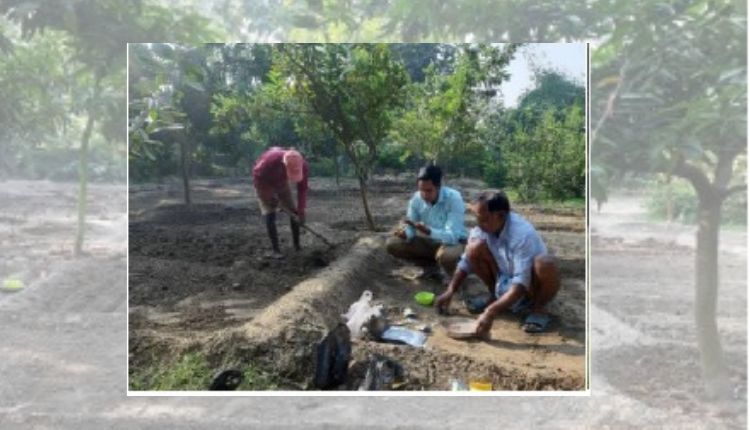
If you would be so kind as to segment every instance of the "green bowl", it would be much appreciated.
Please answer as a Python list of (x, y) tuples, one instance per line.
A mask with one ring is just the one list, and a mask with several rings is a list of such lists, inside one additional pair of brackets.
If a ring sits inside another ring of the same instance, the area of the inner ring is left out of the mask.
[(415, 301), (419, 304), (425, 306), (431, 306), (435, 298), (435, 294), (431, 292), (423, 291), (419, 291), (421, 292), (416, 293), (414, 297)]

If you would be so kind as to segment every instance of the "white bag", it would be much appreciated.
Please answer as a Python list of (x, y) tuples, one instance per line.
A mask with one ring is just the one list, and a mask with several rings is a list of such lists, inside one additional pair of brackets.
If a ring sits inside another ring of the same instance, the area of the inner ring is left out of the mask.
[(371, 291), (365, 290), (359, 300), (350, 305), (349, 309), (346, 314), (340, 315), (345, 322), (353, 338), (362, 338), (364, 334), (363, 328), (372, 317), (381, 317), (383, 305), (372, 306), (371, 302), (372, 302), (373, 295)]

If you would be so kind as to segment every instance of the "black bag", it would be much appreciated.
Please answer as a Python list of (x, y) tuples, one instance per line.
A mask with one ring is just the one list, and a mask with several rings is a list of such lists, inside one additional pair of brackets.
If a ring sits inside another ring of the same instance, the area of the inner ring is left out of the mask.
[(314, 386), (319, 389), (332, 389), (346, 383), (349, 363), (351, 356), (351, 347), (350, 332), (347, 326), (340, 322), (336, 327), (327, 334), (317, 346)]

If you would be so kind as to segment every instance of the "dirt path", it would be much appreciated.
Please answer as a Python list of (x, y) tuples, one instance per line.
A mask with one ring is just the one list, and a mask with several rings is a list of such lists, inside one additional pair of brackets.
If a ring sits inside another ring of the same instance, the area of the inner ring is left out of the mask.
[[(68, 282), (76, 276), (86, 279), (94, 271), (126, 273), (125, 255), (114, 256), (108, 266), (95, 257), (76, 266), (58, 254), (70, 242), (66, 233), (51, 237), (39, 253), (17, 252), (14, 257), (31, 264), (46, 250), (51, 262), (47, 284), (30, 278), (27, 289), (12, 296), (0, 295), (0, 336), (3, 340), (0, 367), (0, 421), (3, 429), (198, 428), (291, 428), (304, 421), (307, 429), (347, 428), (356, 421), (358, 428), (454, 428), (489, 427), (501, 422), (505, 428), (664, 428), (689, 429), (746, 428), (746, 277), (746, 261), (723, 251), (719, 325), (737, 386), (737, 400), (729, 405), (713, 405), (700, 398), (697, 351), (692, 341), (691, 248), (670, 250), (669, 245), (659, 242), (637, 246), (622, 246), (627, 237), (613, 236), (598, 223), (601, 219), (630, 233), (625, 226), (638, 221), (638, 233), (656, 237), (665, 229), (608, 209), (605, 204), (603, 214), (592, 214), (592, 225), (598, 229), (592, 248), (592, 397), (542, 398), (347, 398), (125, 398), (127, 353), (123, 340), (126, 334), (124, 279), (117, 276), (95, 282)], [(0, 229), (0, 240), (8, 240), (7, 231), (21, 224), (15, 221), (27, 207), (58, 207), (46, 215), (72, 222), (73, 205), (62, 204), (63, 195), (73, 192), (75, 186), (35, 182), (23, 184), (0, 182)], [(36, 249), (41, 238), (35, 234), (16, 234), (13, 249)], [(112, 202), (104, 215), (124, 218), (123, 203)], [(97, 197), (124, 194), (123, 187), (107, 187)], [(101, 295), (114, 297), (111, 302), (89, 303), (91, 297)], [(20, 269), (7, 263), (7, 244), (2, 259), (6, 272)], [(124, 246), (116, 230), (106, 237)], [(59, 297), (72, 297), (64, 308), (57, 307)]]
[(734, 390), (734, 400), (726, 404), (715, 404), (704, 398), (693, 317), (693, 294), (694, 226), (648, 222), (637, 196), (618, 196), (599, 214), (592, 214), (592, 322), (594, 386), (602, 379), (607, 394), (636, 398), (672, 417), (692, 417), (701, 427), (719, 427), (744, 428), (746, 423), (747, 375), (747, 347), (746, 234), (744, 230), (730, 229), (722, 231), (718, 317), (719, 328)]

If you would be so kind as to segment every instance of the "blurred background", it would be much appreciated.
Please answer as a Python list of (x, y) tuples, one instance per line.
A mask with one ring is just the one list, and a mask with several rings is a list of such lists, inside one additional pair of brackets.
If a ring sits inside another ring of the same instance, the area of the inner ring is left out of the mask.
[[(65, 204), (58, 209), (69, 213), (49, 249), (83, 251), (88, 180), (124, 185), (128, 153), (134, 182), (181, 174), (175, 153), (179, 146), (151, 134), (143, 114), (155, 121), (182, 124), (191, 135), (192, 175), (221, 175), (222, 169), (245, 168), (206, 150), (215, 136), (225, 136), (249, 151), (271, 133), (252, 123), (239, 122), (224, 131), (188, 116), (185, 98), (208, 96), (211, 115), (252, 111), (260, 87), (250, 80), (243, 93), (221, 87), (198, 67), (213, 58), (226, 65), (237, 46), (224, 41), (285, 42), (381, 42), (504, 43), (529, 41), (591, 42), (591, 299), (594, 397), (588, 402), (556, 399), (546, 411), (519, 418), (519, 423), (625, 427), (640, 424), (703, 428), (746, 426), (747, 340), (746, 249), (747, 3), (733, 0), (616, 1), (596, 2), (441, 1), (291, 0), (194, 2), (72, 0), (64, 3), (12, 0), (0, 3), (0, 100), (0, 166), (4, 255), (15, 255), (3, 261), (5, 274), (20, 270), (14, 266), (42, 258), (14, 245), (44, 230), (11, 234), (17, 221), (36, 212), (13, 213), (14, 203), (31, 192), (14, 181), (45, 179), (73, 181)], [(36, 371), (31, 388), (4, 388), (3, 413), (21, 427), (32, 409), (40, 422), (106, 422), (101, 414), (61, 415), (49, 387), (68, 387), (51, 375)], [(384, 145), (372, 168), (387, 169), (389, 162), (408, 163), (442, 155), (415, 148), (389, 134), (390, 149)], [(482, 126), (509, 130), (523, 112), (502, 86), (497, 96), (475, 94), (476, 98), (500, 101)], [(581, 76), (551, 69), (528, 53), (533, 85), (522, 90), (528, 97), (547, 83), (581, 86)], [(93, 338), (105, 352), (81, 359), (105, 365), (126, 356), (119, 337), (107, 337), (125, 317), (121, 310), (103, 333)], [(4, 320), (3, 337), (27, 342), (65, 320), (77, 334), (84, 329), (69, 316), (85, 307), (85, 298), (45, 326), (28, 323), (25, 330), (14, 335)], [(131, 98), (162, 100), (155, 117), (143, 105), (126, 113), (126, 43), (170, 42), (175, 45), (130, 45), (131, 64), (143, 61), (143, 70), (131, 73)], [(460, 50), (449, 67), (423, 79), (408, 73), (412, 87), (440, 98), (446, 94), (429, 85), (449, 86), (463, 55)], [(48, 299), (41, 294), (28, 301), (16, 293), (13, 300), (2, 297), (4, 317), (32, 314)], [(513, 183), (513, 172), (494, 172), (484, 163), (463, 172), (523, 192), (524, 185)], [(332, 153), (320, 152), (316, 171), (365, 176)], [(37, 347), (36, 356), (68, 357), (87, 338), (73, 335), (68, 342)], [(162, 62), (168, 68), (184, 57), (189, 64), (193, 55), (199, 57), (183, 76), (150, 76), (149, 61)], [(3, 376), (34, 373), (26, 355), (2, 364)], [(483, 141), (478, 129), (474, 138), (465, 142), (485, 155), (508, 144), (500, 139)], [(559, 123), (575, 112), (535, 113), (540, 128)], [(497, 416), (497, 404), (474, 402), (474, 416), (487, 419)], [(151, 156), (172, 160), (169, 171), (155, 172), (147, 168)], [(122, 390), (110, 388), (109, 395), (97, 395), (97, 406), (119, 401)], [(537, 401), (506, 402), (507, 410), (533, 410)], [(120, 418), (147, 406), (143, 403), (120, 404)], [(310, 412), (323, 424), (332, 409), (319, 405)], [(350, 401), (353, 416), (373, 410), (373, 406)], [(419, 109), (420, 98), (411, 94), (403, 109)], [(129, 152), (126, 143), (128, 129), (139, 136)], [(113, 312), (125, 296), (97, 311)], [(126, 214), (114, 201), (101, 206)], [(111, 264), (125, 271), (124, 255)], [(299, 126), (281, 125), (292, 137)], [(525, 46), (519, 46), (512, 58), (523, 58)], [(449, 426), (461, 424), (457, 418), (439, 421)], [(323, 134), (319, 141), (304, 143), (326, 148)], [(502, 54), (514, 45), (496, 45)], [(536, 127), (522, 132), (532, 140)], [(435, 126), (406, 121), (403, 126)], [(262, 69), (250, 73), (262, 81)], [(44, 189), (35, 181), (27, 189)], [(133, 75), (146, 78), (134, 85)]]

